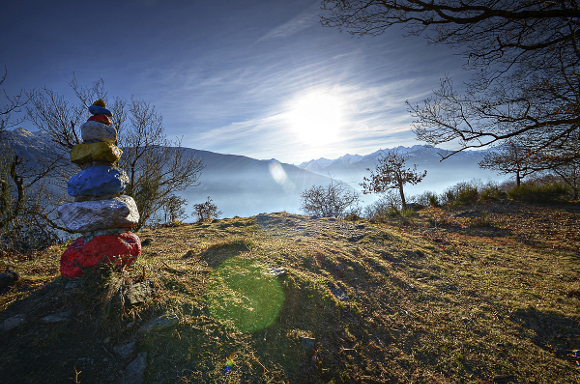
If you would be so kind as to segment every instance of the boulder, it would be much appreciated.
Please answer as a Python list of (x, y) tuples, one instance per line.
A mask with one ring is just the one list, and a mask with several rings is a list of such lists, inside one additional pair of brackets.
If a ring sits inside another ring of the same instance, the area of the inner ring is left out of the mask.
[(117, 131), (113, 126), (105, 124), (100, 122), (89, 120), (81, 126), (81, 136), (84, 142), (89, 142), (98, 141), (112, 143), (117, 140)]
[(91, 201), (74, 202), (60, 206), (57, 210), (59, 216), (67, 228), (75, 232), (88, 232), (111, 228), (125, 228), (135, 226), (139, 220), (139, 215), (137, 207), (134, 200), (129, 196), (123, 195), (112, 199)]
[(93, 161), (105, 161), (110, 163), (114, 163), (118, 162), (122, 154), (122, 150), (115, 145), (105, 142), (97, 142), (89, 144), (78, 144), (73, 147), (70, 153), (71, 162), (78, 164), (82, 164)]
[(104, 263), (113, 263), (119, 266), (130, 266), (133, 262), (141, 253), (141, 246), (139, 237), (135, 234), (130, 232), (116, 235), (103, 235), (95, 237), (86, 244), (83, 237), (77, 238), (68, 248), (61, 257), (61, 275), (66, 278), (76, 278), (83, 274), (82, 268), (91, 268)]
[(130, 182), (129, 178), (124, 170), (106, 166), (95, 166), (82, 170), (71, 178), (68, 183), (68, 194), (75, 197), (82, 196), (99, 196), (109, 194), (122, 193)]

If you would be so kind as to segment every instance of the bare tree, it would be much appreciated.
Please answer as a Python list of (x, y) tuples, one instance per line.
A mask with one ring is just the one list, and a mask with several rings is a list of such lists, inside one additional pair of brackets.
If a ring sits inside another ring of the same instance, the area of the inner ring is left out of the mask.
[(331, 183), (326, 186), (313, 186), (301, 193), (301, 209), (308, 214), (320, 217), (332, 217), (343, 218), (348, 214), (350, 209), (355, 209), (360, 200), (359, 194), (343, 182), (337, 182), (331, 179)]
[(165, 214), (165, 223), (170, 223), (174, 224), (180, 222), (188, 216), (185, 213), (185, 206), (188, 205), (187, 200), (182, 198), (174, 195), (168, 198), (167, 198), (163, 207), (163, 210)]
[(217, 206), (214, 204), (212, 199), (208, 196), (206, 202), (194, 205), (193, 216), (197, 218), (197, 222), (202, 222), (213, 218), (217, 218), (221, 215), (221, 211), (219, 211)]
[(344, 28), (354, 35), (378, 35), (394, 25), (403, 25), (409, 35), (425, 35), (429, 42), (463, 49), (467, 69), (473, 70), (473, 77), (466, 85), (466, 90), (462, 95), (456, 91), (450, 79), (444, 79), (439, 90), (421, 105), (410, 105), (411, 114), (417, 118), (414, 127), (417, 138), (435, 145), (450, 142), (460, 143), (460, 149), (444, 157), (469, 148), (476, 148), (511, 140), (529, 141), (525, 144), (535, 153), (559, 148), (578, 136), (580, 123), (580, 7), (578, 1), (547, 1), (525, 0), (517, 1), (473, 0), (322, 0), (322, 6), (328, 13), (321, 18), (325, 26)]
[(75, 78), (69, 83), (78, 99), (73, 103), (68, 101), (63, 97), (48, 89), (27, 93), (31, 101), (27, 109), (28, 118), (40, 129), (47, 133), (55, 143), (69, 151), (73, 146), (81, 143), (80, 127), (87, 117), (87, 108), (97, 99), (109, 100), (107, 106), (113, 114), (112, 120), (117, 132), (117, 145), (124, 150), (119, 165), (127, 172), (130, 182), (124, 193), (134, 198), (140, 214), (140, 220), (135, 230), (139, 229), (176, 197), (174, 192), (180, 191), (196, 183), (204, 166), (202, 161), (182, 147), (180, 140), (169, 140), (164, 133), (163, 121), (162, 117), (151, 104), (143, 100), (132, 98), (130, 102), (118, 97), (108, 98), (102, 78), (88, 87), (80, 86)]
[[(33, 156), (28, 159), (14, 151), (14, 138), (19, 134), (7, 131), (7, 128), (13, 127), (21, 122), (23, 118), (14, 118), (25, 106), (28, 100), (22, 92), (14, 98), (5, 94), (5, 102), (0, 108), (0, 187), (0, 252), (13, 251), (27, 252), (33, 249), (41, 248), (52, 243), (58, 239), (56, 229), (62, 229), (53, 223), (54, 211), (61, 200), (49, 187), (45, 177), (54, 175), (63, 164), (64, 152), (58, 153), (50, 152), (42, 156)], [(0, 80), (0, 86), (6, 80), (6, 72)]]
[(118, 143), (125, 149), (119, 166), (127, 171), (130, 181), (125, 193), (134, 198), (140, 213), (140, 222), (137, 227), (145, 225), (151, 216), (176, 198), (175, 192), (180, 191), (196, 183), (204, 166), (202, 160), (182, 148), (179, 140), (171, 141), (166, 138), (162, 122), (162, 116), (156, 112), (155, 107), (142, 100), (131, 99), (129, 111), (129, 125), (123, 129), (122, 134), (118, 136)]
[(478, 163), (481, 168), (493, 170), (502, 175), (515, 175), (516, 181), (516, 185), (519, 187), (523, 178), (541, 170), (545, 169), (538, 157), (525, 147), (514, 142), (510, 142), (503, 145), (497, 150), (490, 152), (484, 153), (482, 160)]
[(407, 168), (405, 164), (410, 157), (409, 155), (400, 155), (395, 151), (391, 151), (378, 159), (378, 163), (375, 170), (367, 169), (371, 173), (369, 178), (364, 177), (364, 182), (360, 184), (363, 188), (365, 194), (370, 193), (383, 193), (390, 189), (397, 189), (400, 195), (403, 209), (407, 207), (404, 192), (404, 184), (410, 184), (415, 185), (422, 181), (428, 171), (417, 172), (417, 166), (415, 163), (412, 168)]

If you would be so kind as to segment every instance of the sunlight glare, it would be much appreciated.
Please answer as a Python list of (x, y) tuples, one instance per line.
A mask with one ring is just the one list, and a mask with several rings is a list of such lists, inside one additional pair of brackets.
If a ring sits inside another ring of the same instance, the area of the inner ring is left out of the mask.
[(293, 129), (302, 141), (310, 144), (325, 143), (336, 141), (339, 135), (340, 127), (342, 123), (341, 106), (339, 98), (330, 94), (321, 92), (317, 92), (300, 99), (292, 109), (290, 113), (290, 122)]

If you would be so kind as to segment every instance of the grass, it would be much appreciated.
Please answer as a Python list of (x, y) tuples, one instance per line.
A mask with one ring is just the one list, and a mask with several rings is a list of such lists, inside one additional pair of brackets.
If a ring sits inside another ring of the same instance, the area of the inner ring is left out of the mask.
[[(3, 259), (21, 274), (20, 282), (0, 295), (0, 321), (22, 313), (26, 321), (22, 326), (0, 334), (0, 375), (3, 383), (32, 382), (118, 382), (127, 363), (113, 356), (114, 347), (135, 340), (139, 352), (148, 352), (145, 383), (285, 382), (326, 383), (490, 383), (499, 382), (576, 383), (580, 380), (580, 283), (579, 279), (580, 211), (577, 205), (536, 206), (513, 203), (499, 203), (450, 209), (429, 207), (414, 214), (374, 223), (364, 220), (312, 219), (299, 215), (277, 213), (140, 231), (140, 239), (153, 238), (151, 245), (143, 248), (143, 257), (127, 271), (86, 275), (78, 288), (67, 288), (67, 281), (58, 276), (58, 261), (65, 245), (29, 257)], [(144, 279), (154, 280), (157, 295), (148, 302), (128, 308), (114, 299), (120, 287)], [(177, 314), (180, 323), (171, 329), (140, 334), (138, 326), (166, 311)], [(69, 311), (74, 320), (66, 324), (41, 324), (42, 316)], [(267, 273), (273, 268), (284, 267), (285, 274), (275, 277)]]

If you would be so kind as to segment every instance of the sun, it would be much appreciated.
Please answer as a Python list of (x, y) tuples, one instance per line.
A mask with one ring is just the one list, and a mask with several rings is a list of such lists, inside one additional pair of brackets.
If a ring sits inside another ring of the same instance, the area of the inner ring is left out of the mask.
[(316, 92), (299, 99), (291, 109), (289, 116), (290, 123), (294, 131), (301, 141), (312, 144), (333, 142), (338, 139), (339, 134), (342, 123), (341, 104), (339, 98), (328, 93)]

